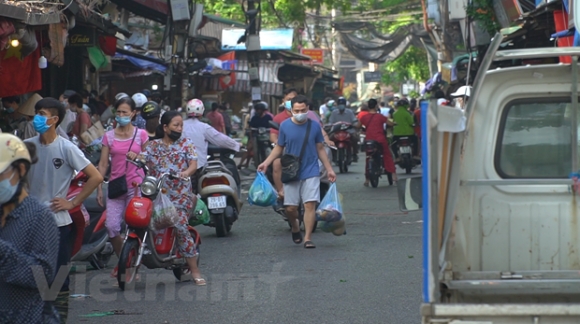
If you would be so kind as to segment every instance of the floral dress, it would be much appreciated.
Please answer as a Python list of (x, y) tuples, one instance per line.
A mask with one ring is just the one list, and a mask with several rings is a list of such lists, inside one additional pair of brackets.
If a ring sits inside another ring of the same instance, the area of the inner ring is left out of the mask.
[[(190, 161), (197, 160), (194, 144), (188, 139), (182, 137), (172, 144), (167, 146), (161, 139), (150, 141), (142, 155), (145, 160), (150, 172), (150, 175), (158, 178), (164, 173), (179, 173), (188, 169)], [(180, 221), (175, 227), (178, 242), (179, 252), (185, 257), (195, 257), (197, 254), (195, 243), (188, 230), (188, 220), (190, 213), (195, 207), (196, 198), (192, 191), (191, 182), (178, 179), (172, 180), (166, 177), (165, 182), (161, 187), (167, 190), (166, 194), (174, 204), (180, 216)]]

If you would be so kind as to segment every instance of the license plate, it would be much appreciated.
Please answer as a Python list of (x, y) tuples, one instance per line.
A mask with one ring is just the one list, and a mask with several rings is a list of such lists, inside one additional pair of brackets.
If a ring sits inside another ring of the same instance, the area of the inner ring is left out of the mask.
[(225, 208), (227, 205), (227, 201), (226, 196), (218, 196), (216, 197), (208, 197), (208, 208), (211, 209), (218, 209)]
[(408, 146), (404, 146), (400, 148), (400, 152), (403, 154), (410, 154), (412, 150), (411, 147)]

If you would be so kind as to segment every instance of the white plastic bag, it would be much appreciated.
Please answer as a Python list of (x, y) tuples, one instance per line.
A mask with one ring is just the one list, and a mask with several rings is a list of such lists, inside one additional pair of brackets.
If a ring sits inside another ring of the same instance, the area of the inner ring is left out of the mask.
[(154, 201), (153, 213), (151, 222), (149, 227), (154, 231), (158, 231), (167, 228), (175, 226), (179, 221), (179, 215), (174, 205), (168, 197), (162, 193), (159, 193), (157, 197)]

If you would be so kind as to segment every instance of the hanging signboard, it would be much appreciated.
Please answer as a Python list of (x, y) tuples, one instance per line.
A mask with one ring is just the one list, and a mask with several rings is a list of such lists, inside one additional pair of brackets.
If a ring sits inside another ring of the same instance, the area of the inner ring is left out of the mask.
[(308, 49), (302, 48), (301, 50), (301, 54), (307, 56), (311, 57), (311, 62), (307, 62), (309, 63), (318, 64), (323, 64), (324, 62), (324, 49)]
[[(277, 29), (261, 30), (259, 34), (260, 40), (261, 50), (288, 50), (292, 49), (292, 45), (294, 30), (292, 29), (285, 29)], [(246, 51), (246, 43), (237, 43), (245, 33), (245, 29), (222, 29), (222, 50), (235, 51)]]
[(368, 71), (364, 71), (363, 74), (364, 81), (365, 83), (376, 82), (381, 82), (382, 78), (382, 75), (380, 71), (376, 71), (372, 72)]
[(89, 47), (96, 46), (96, 34), (94, 29), (89, 27), (77, 26), (70, 31), (70, 33), (67, 46), (74, 47)]

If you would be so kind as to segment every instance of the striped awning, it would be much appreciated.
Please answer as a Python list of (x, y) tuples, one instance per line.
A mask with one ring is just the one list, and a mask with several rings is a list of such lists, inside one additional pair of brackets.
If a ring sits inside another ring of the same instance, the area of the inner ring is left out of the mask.
[[(259, 72), (262, 90), (262, 95), (281, 96), (283, 91), (283, 83), (278, 80), (277, 75), (278, 68), (284, 64), (283, 62), (275, 61), (267, 61), (265, 60), (260, 62), (260, 67)], [(248, 64), (246, 60), (239, 60), (234, 70), (241, 72), (235, 72), (236, 76), (236, 82), (233, 86), (229, 88), (229, 91), (238, 92), (251, 92), (251, 89), (248, 71)], [(218, 78), (211, 81), (211, 90), (220, 91), (225, 90), (220, 86)]]

